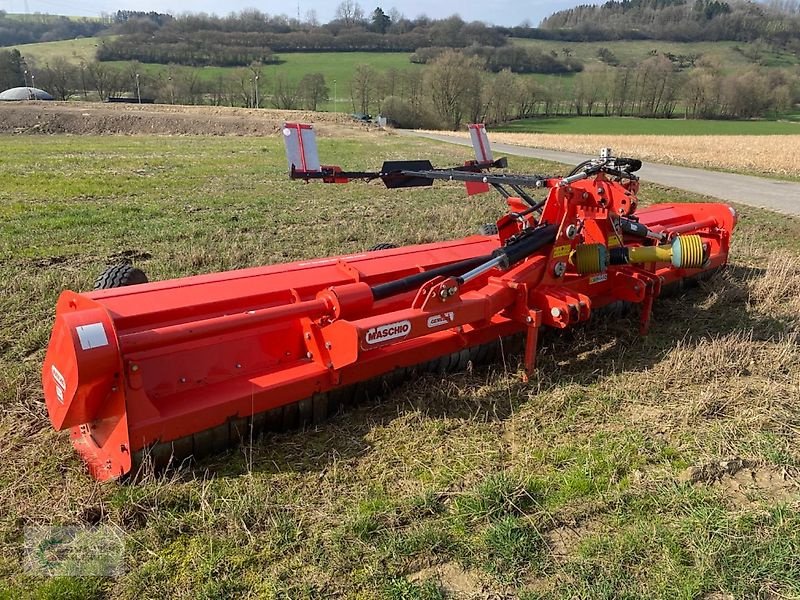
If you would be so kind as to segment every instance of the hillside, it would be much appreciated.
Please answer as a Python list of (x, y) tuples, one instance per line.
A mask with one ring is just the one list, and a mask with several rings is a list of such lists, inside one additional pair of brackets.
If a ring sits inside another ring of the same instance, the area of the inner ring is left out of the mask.
[(789, 47), (795, 52), (800, 50), (800, 18), (796, 4), (776, 2), (764, 3), (746, 1), (708, 0), (612, 0), (602, 3), (581, 5), (556, 12), (542, 21), (541, 28), (565, 39), (577, 41), (628, 39), (658, 39), (676, 41), (709, 41), (732, 40), (746, 42), (761, 40), (777, 46)]

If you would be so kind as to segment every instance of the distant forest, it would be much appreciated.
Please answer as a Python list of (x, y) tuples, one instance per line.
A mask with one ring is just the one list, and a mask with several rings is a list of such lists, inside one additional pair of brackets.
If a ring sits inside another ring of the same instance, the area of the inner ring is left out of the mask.
[(345, 0), (337, 7), (334, 20), (321, 24), (312, 10), (301, 19), (266, 14), (253, 9), (223, 17), (201, 14), (172, 15), (154, 12), (120, 11), (96, 20), (37, 15), (11, 16), (0, 11), (0, 46), (100, 35), (118, 36), (99, 47), (98, 60), (137, 60), (141, 62), (195, 66), (247, 66), (254, 62), (267, 64), (279, 61), (274, 53), (305, 52), (390, 51), (416, 53), (416, 62), (427, 62), (446, 48), (465, 49), (468, 55), (479, 55), (494, 72), (507, 68), (515, 72), (559, 73), (581, 70), (577, 65), (559, 59), (508, 49), (510, 37), (565, 41), (659, 40), (689, 42), (725, 40), (762, 43), (770, 47), (800, 54), (800, 0), (771, 0), (767, 4), (743, 0), (612, 0), (600, 5), (583, 5), (553, 13), (536, 28), (525, 24), (514, 27), (491, 26), (480, 22), (466, 22), (457, 16), (436, 20), (421, 16), (411, 19), (394, 10), (386, 12), (379, 7), (368, 13), (354, 0)]
[[(740, 0), (612, 0), (600, 6), (582, 6), (552, 14), (538, 27), (497, 27), (453, 17), (434, 21), (423, 16), (413, 19), (377, 8), (367, 14), (355, 0), (343, 0), (331, 22), (320, 25), (312, 12), (303, 21), (249, 10), (224, 17), (120, 11), (101, 22), (39, 17), (30, 19), (0, 14), (0, 31), (11, 31), (53, 37), (65, 27), (86, 27), (115, 35), (98, 46), (96, 59), (73, 64), (61, 56), (42, 64), (28, 63), (17, 49), (0, 50), (0, 89), (34, 81), (57, 98), (105, 99), (120, 95), (151, 97), (160, 102), (317, 110), (331, 100), (329, 74), (309, 71), (296, 81), (283, 70), (268, 70), (263, 67), (282, 61), (277, 53), (402, 51), (423, 68), (377, 70), (366, 61), (354, 65), (348, 87), (339, 86), (339, 103), (345, 91), (355, 113), (380, 112), (400, 127), (457, 128), (466, 121), (495, 123), (541, 115), (586, 115), (744, 119), (780, 116), (800, 103), (800, 73), (793, 59), (784, 68), (768, 66), (757, 59), (762, 53), (778, 51), (800, 54), (800, 10), (796, 0), (757, 4)], [(559, 40), (651, 39), (689, 41), (739, 40), (731, 49), (749, 60), (733, 69), (698, 49), (680, 55), (653, 49), (644, 57), (615, 56), (612, 44), (596, 46), (596, 59), (577, 59), (570, 47), (544, 49), (534, 44), (510, 43), (511, 36)], [(207, 78), (195, 67), (208, 65), (232, 67)], [(141, 63), (159, 63), (167, 66), (141, 78)], [(566, 77), (527, 77), (527, 73), (559, 74)]]
[(56, 41), (81, 37), (91, 37), (108, 30), (110, 24), (97, 19), (87, 19), (38, 14), (30, 15), (7, 15), (4, 11), (0, 11), (0, 46), (7, 46), (32, 43)]
[(800, 51), (800, 4), (795, 0), (774, 0), (765, 4), (743, 0), (611, 0), (601, 5), (583, 5), (557, 12), (544, 19), (539, 30), (515, 32), (518, 37), (539, 37), (542, 31), (556, 39), (575, 41), (599, 41), (649, 39), (683, 42), (710, 41), (736, 41), (749, 42), (761, 40), (779, 47), (788, 47), (795, 52)]

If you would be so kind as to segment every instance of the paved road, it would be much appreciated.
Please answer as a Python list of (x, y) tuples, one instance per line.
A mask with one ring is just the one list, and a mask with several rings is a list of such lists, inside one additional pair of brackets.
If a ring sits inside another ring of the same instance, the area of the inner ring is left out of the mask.
[[(714, 197), (719, 199), (767, 209), (786, 214), (800, 216), (800, 183), (783, 181), (743, 175), (652, 163), (646, 163), (638, 173), (643, 180)], [(574, 165), (591, 157), (583, 154), (554, 151), (492, 142), (492, 147), (497, 155), (505, 154), (536, 158)], [(400, 130), (403, 134), (424, 137), (434, 140), (468, 146), (471, 146), (469, 139), (445, 134), (410, 132)]]

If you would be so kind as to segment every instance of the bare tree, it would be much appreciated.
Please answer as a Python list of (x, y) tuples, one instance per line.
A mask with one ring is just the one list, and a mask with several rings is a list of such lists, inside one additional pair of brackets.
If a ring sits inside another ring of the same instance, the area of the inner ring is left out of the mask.
[(431, 63), (426, 72), (426, 84), (429, 90), (432, 103), (434, 110), (448, 128), (455, 130), (463, 123), (465, 116), (475, 117), (479, 111), (475, 109), (480, 106), (481, 90), (481, 66), (476, 59), (467, 57), (460, 53), (448, 50)]
[(359, 111), (364, 114), (369, 114), (370, 108), (375, 99), (379, 75), (377, 71), (369, 65), (361, 64), (355, 68), (350, 84), (351, 98), (353, 105), (354, 111)]
[(343, 0), (337, 7), (335, 13), (335, 19), (341, 21), (347, 26), (352, 26), (360, 24), (364, 22), (364, 12), (362, 8), (356, 0)]
[(297, 86), (291, 83), (288, 79), (285, 73), (279, 73), (275, 78), (273, 90), (272, 103), (275, 108), (282, 109), (296, 109), (298, 105), (298, 93)]
[(39, 75), (42, 87), (48, 90), (59, 100), (67, 100), (80, 86), (77, 69), (62, 57), (57, 57), (48, 63), (44, 69), (40, 69)]
[(330, 91), (326, 84), (323, 73), (311, 73), (303, 76), (298, 85), (298, 95), (303, 101), (305, 109), (316, 111), (320, 103), (328, 100)]
[(519, 107), (519, 98), (521, 91), (518, 85), (518, 78), (508, 70), (503, 70), (491, 79), (485, 87), (486, 102), (488, 107), (488, 121), (492, 123), (501, 123), (509, 121), (515, 109)]
[(100, 100), (105, 101), (108, 97), (119, 93), (122, 88), (124, 79), (118, 70), (103, 63), (94, 61), (88, 64), (86, 68), (87, 75), (91, 86), (97, 93)]

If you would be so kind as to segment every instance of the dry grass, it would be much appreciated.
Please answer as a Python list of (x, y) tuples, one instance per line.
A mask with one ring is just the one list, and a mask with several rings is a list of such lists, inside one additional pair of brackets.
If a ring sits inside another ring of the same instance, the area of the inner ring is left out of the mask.
[[(503, 205), (486, 197), (465, 199), (460, 185), (389, 193), (375, 185), (313, 186), (287, 182), (279, 139), (80, 137), (6, 140), (6, 187), (0, 191), (0, 308), (4, 317), (0, 357), (0, 597), (85, 598), (442, 598), (799, 598), (800, 492), (794, 480), (800, 466), (800, 318), (800, 221), (742, 206), (730, 268), (717, 278), (657, 303), (650, 336), (637, 336), (635, 313), (542, 339), (538, 375), (528, 384), (521, 383), (518, 351), (510, 347), (492, 368), (412, 380), (382, 402), (360, 406), (312, 430), (267, 436), (178, 473), (146, 477), (136, 484), (97, 484), (87, 476), (64, 435), (52, 432), (44, 414), (38, 377), (56, 293), (63, 287), (86, 288), (97, 270), (122, 249), (137, 253), (137, 261), (156, 279), (360, 249), (382, 241), (410, 243), (471, 231)], [(127, 571), (118, 579), (47, 580), (25, 572), (20, 543), (24, 527), (41, 524), (110, 526), (125, 531)], [(325, 138), (320, 145), (350, 167), (371, 165), (379, 152), (387, 158), (433, 154), (437, 165), (463, 159), (467, 149), (376, 135), (370, 144)], [(717, 482), (680, 480), (686, 468), (722, 462), (753, 466), (755, 476)], [(669, 202), (691, 196), (644, 184), (642, 196)], [(558, 166), (514, 159), (515, 166), (552, 172)]]
[[(643, 160), (678, 165), (793, 178), (800, 177), (800, 135), (750, 136), (673, 136), (651, 135), (583, 135), (537, 134), (491, 132), (491, 140), (496, 142), (554, 150), (577, 152), (594, 155), (603, 147), (611, 147), (618, 156), (633, 156)], [(458, 133), (466, 137), (466, 133)]]

